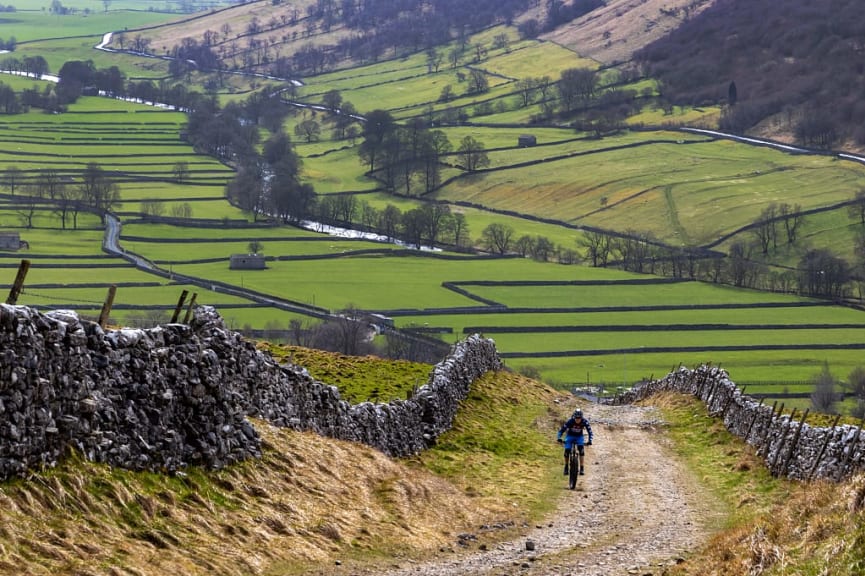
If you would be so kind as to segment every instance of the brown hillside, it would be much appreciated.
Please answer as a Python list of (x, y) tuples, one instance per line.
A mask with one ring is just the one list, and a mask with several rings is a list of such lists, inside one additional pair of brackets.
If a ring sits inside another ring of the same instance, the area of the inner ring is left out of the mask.
[(666, 36), (634, 55), (647, 73), (661, 82), (665, 97), (677, 104), (698, 105), (728, 101), (731, 83), (737, 87), (732, 104), (721, 119), (721, 130), (753, 133), (758, 126), (762, 134), (785, 134), (800, 144), (813, 147), (838, 148), (853, 140), (865, 145), (865, 108), (861, 96), (865, 86), (862, 60), (865, 23), (861, 13), (861, 3), (853, 0), (795, 1), (780, 3), (770, 0), (721, 0)]
[[(426, 454), (414, 459), (392, 459), (367, 446), (270, 426), (256, 420), (263, 442), (263, 457), (216, 471), (191, 468), (177, 475), (131, 472), (86, 462), (78, 456), (27, 479), (0, 483), (0, 575), (176, 575), (332, 574), (335, 567), (424, 557), (455, 545), (461, 532), (478, 532), (481, 525), (499, 526), (486, 537), (500, 538), (522, 523), (546, 493), (542, 490), (525, 490), (525, 482), (535, 486), (551, 469), (528, 460), (503, 471), (479, 444), (438, 455)], [(455, 431), (439, 439), (447, 446), (462, 446), (460, 427), (467, 427), (473, 439), (475, 427), (497, 431), (500, 424), (489, 425), (489, 418), (528, 412), (526, 419), (561, 396), (547, 387), (512, 373), (491, 373), (477, 381)], [(530, 443), (538, 446), (536, 435), (551, 436), (554, 420), (545, 416), (534, 422)], [(423, 461), (430, 458), (441, 463), (432, 467), (457, 465), (458, 478), (434, 475)], [(553, 458), (547, 445), (537, 457), (548, 463)]]
[(716, 0), (611, 0), (606, 5), (543, 36), (542, 38), (565, 46), (584, 56), (592, 58), (606, 64), (630, 61), (634, 52), (652, 42), (667, 35), (687, 20), (712, 5)]

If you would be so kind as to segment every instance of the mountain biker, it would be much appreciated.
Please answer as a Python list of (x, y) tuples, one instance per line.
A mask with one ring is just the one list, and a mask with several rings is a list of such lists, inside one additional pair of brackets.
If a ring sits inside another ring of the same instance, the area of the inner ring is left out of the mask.
[[(593, 437), (593, 433), (589, 421), (584, 417), (581, 409), (576, 409), (571, 417), (562, 426), (558, 432), (557, 437), (557, 442), (564, 443), (564, 474), (568, 476), (569, 468), (568, 464), (570, 453), (574, 446), (578, 449), (579, 455), (580, 475), (584, 475), (584, 446), (585, 442), (584, 431), (588, 434), (588, 445), (592, 445)], [(562, 437), (564, 434), (564, 442)]]

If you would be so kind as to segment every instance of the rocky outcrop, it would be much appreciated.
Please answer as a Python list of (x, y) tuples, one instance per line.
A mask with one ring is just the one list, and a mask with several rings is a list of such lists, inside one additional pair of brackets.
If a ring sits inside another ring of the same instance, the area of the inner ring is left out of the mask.
[(859, 427), (848, 425), (821, 427), (809, 425), (801, 415), (789, 414), (779, 415), (773, 406), (767, 406), (742, 392), (723, 369), (704, 365), (692, 370), (682, 367), (663, 378), (642, 383), (614, 399), (614, 403), (632, 403), (662, 391), (673, 391), (693, 395), (705, 402), (710, 413), (722, 419), (728, 430), (755, 447), (773, 474), (803, 480), (815, 478), (842, 479), (864, 468), (865, 438)]
[(433, 369), (429, 381), (407, 400), (383, 405), (368, 403), (352, 405), (341, 399), (336, 388), (314, 380), (302, 367), (278, 364), (238, 334), (227, 329), (214, 308), (198, 307), (190, 324), (170, 324), (147, 330), (131, 329), (103, 330), (98, 324), (81, 320), (74, 312), (58, 311), (42, 314), (28, 307), (0, 305), (0, 478), (7, 478), (46, 465), (53, 465), (73, 448), (90, 460), (125, 468), (173, 471), (192, 464), (215, 468), (260, 455), (260, 437), (246, 416), (260, 417), (276, 425), (311, 430), (328, 436), (367, 443), (393, 456), (409, 455), (425, 448), (451, 426), (460, 401), (466, 397), (473, 379), (502, 366), (493, 342), (473, 335), (455, 346), (451, 355)]

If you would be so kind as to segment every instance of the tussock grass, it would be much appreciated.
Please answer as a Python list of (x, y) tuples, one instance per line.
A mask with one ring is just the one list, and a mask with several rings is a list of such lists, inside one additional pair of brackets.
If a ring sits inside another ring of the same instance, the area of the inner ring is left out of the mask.
[[(72, 454), (60, 466), (0, 484), (0, 574), (162, 575), (329, 574), (337, 559), (346, 567), (360, 567), (424, 556), (455, 545), (461, 532), (478, 532), (481, 540), (490, 541), (508, 536), (508, 529), (482, 531), (481, 526), (519, 526), (551, 507), (558, 451), (551, 438), (562, 414), (549, 407), (561, 402), (563, 414), (573, 401), (542, 384), (511, 373), (489, 373), (476, 384), (459, 412), (454, 429), (441, 437), (437, 447), (413, 458), (395, 461), (366, 446), (256, 423), (263, 440), (263, 457), (214, 472), (190, 467), (181, 474), (140, 473), (108, 468)], [(403, 373), (402, 363), (377, 360), (397, 374)], [(337, 355), (322, 354), (323, 358), (308, 361), (324, 365)], [(348, 395), (352, 378), (339, 383)], [(359, 366), (376, 361), (368, 357)]]
[(727, 522), (704, 547), (685, 562), (668, 570), (669, 576), (738, 574), (747, 575), (865, 575), (865, 514), (862, 509), (865, 498), (865, 474), (840, 484), (824, 481), (801, 483), (771, 477), (753, 449), (728, 433), (720, 422), (707, 416), (704, 405), (687, 396), (664, 394), (652, 399), (652, 403), (662, 408), (670, 426), (670, 436), (678, 453), (686, 458), (704, 483), (726, 504)]

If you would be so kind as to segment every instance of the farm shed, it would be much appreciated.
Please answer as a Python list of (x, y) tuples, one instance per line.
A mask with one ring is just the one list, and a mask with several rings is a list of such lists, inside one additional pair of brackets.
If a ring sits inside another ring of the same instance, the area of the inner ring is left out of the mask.
[(17, 232), (0, 232), (0, 250), (19, 250), (22, 246), (19, 233)]
[(536, 146), (537, 142), (536, 136), (531, 134), (523, 134), (518, 137), (518, 147), (527, 147)]
[(235, 254), (230, 256), (230, 269), (260, 270), (266, 268), (265, 258), (263, 255), (255, 254)]

